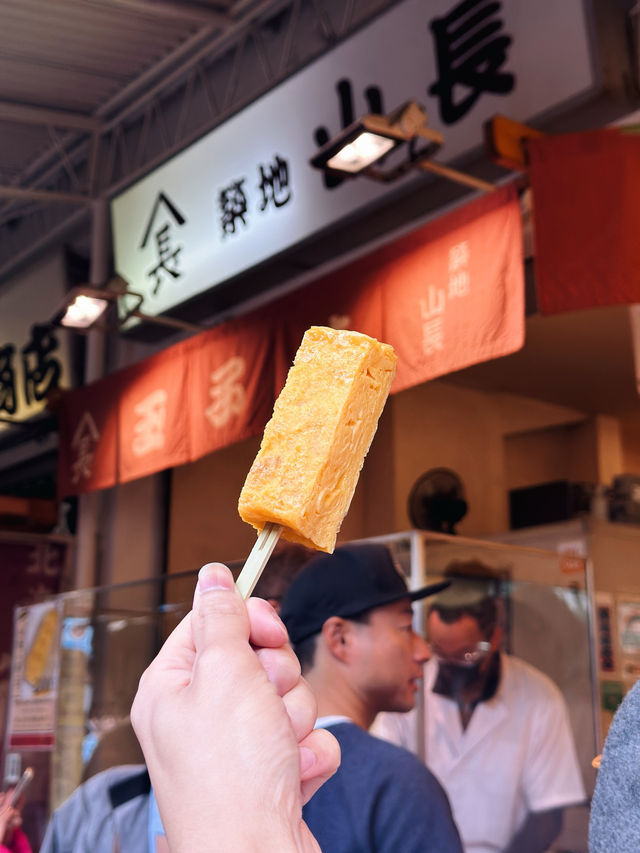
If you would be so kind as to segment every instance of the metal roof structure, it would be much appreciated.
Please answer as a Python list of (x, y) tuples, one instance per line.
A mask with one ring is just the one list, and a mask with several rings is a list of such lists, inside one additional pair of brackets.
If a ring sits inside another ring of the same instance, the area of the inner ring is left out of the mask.
[(113, 195), (332, 47), (397, 0), (0, 0), (0, 283), (37, 252), (86, 224), (93, 200)]
[[(43, 249), (74, 238), (88, 247), (92, 201), (114, 195), (354, 33), (400, 0), (0, 0), (0, 294), (13, 273)], [(451, 379), (480, 388), (500, 388), (573, 404), (588, 410), (612, 412), (638, 410), (626, 316), (614, 317), (603, 347), (584, 350), (571, 342), (594, 340), (591, 331), (570, 317), (544, 321), (544, 330), (558, 327), (558, 348), (549, 346), (549, 333), (531, 337), (534, 353), (551, 352), (554, 368), (538, 374), (522, 354), (470, 369)], [(366, 223), (355, 222), (323, 241), (292, 252), (260, 271), (260, 285), (267, 287), (298, 276), (327, 261), (460, 197), (461, 188), (441, 181), (431, 186), (427, 200), (420, 189), (403, 197), (403, 205), (388, 205), (369, 213)], [(598, 51), (607, 64), (606, 93), (548, 122), (547, 132), (575, 130), (611, 121), (629, 112), (636, 102), (628, 95), (629, 59), (625, 38), (626, 10), (634, 0), (625, 0), (620, 4), (599, 3)], [(599, 352), (622, 346), (625, 364), (594, 382)], [(581, 371), (565, 369), (564, 346), (584, 358)], [(500, 170), (482, 161), (479, 168)]]

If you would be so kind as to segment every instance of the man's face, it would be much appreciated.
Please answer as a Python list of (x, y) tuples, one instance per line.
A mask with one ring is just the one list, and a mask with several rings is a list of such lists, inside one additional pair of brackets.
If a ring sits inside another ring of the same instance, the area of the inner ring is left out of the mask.
[(365, 696), (368, 704), (375, 713), (382, 711), (393, 711), (404, 712), (413, 709), (419, 681), (422, 676), (422, 664), (430, 657), (427, 643), (413, 631), (411, 602), (407, 599), (371, 610), (368, 623), (352, 623), (356, 632), (357, 644), (354, 673), (356, 674), (358, 690)]
[(476, 650), (479, 643), (487, 639), (481, 631), (476, 620), (471, 616), (467, 614), (462, 615), (460, 619), (448, 624), (442, 620), (437, 612), (433, 611), (428, 616), (428, 633), (431, 652), (441, 660), (452, 663), (464, 663), (465, 655)]

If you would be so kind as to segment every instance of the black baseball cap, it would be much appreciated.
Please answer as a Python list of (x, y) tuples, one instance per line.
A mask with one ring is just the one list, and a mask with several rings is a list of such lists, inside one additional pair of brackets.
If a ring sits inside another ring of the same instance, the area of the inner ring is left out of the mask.
[(354, 617), (373, 609), (406, 598), (414, 601), (438, 592), (449, 586), (452, 581), (442, 581), (410, 592), (404, 579), (394, 563), (389, 549), (385, 545), (374, 543), (341, 545), (331, 554), (323, 554), (313, 558), (295, 578), (283, 598), (280, 615), (286, 626), (292, 643), (298, 643), (319, 632), (326, 620), (332, 616), (347, 618)]

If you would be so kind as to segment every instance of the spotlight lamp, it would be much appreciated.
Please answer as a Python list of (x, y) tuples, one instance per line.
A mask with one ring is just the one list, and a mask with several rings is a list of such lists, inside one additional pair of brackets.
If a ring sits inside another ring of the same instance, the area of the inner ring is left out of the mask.
[(104, 316), (108, 308), (126, 297), (126, 309), (118, 318), (116, 328), (120, 328), (132, 317), (157, 324), (168, 326), (185, 331), (198, 332), (204, 330), (202, 326), (164, 315), (149, 315), (140, 310), (144, 299), (143, 295), (129, 289), (128, 284), (121, 276), (115, 276), (103, 287), (88, 285), (82, 285), (72, 288), (67, 294), (64, 302), (58, 309), (51, 320), (52, 325), (57, 325), (83, 332), (97, 328), (108, 332), (112, 327), (104, 322)]
[[(390, 182), (415, 169), (433, 172), (441, 176), (483, 191), (494, 190), (494, 185), (473, 176), (436, 162), (431, 159), (444, 142), (442, 134), (428, 126), (426, 110), (414, 101), (408, 101), (388, 115), (370, 114), (363, 116), (321, 147), (310, 161), (313, 167), (345, 177), (355, 177), (361, 175), (380, 182)], [(393, 166), (380, 168), (388, 154), (404, 147), (405, 157)]]
[(82, 329), (90, 327), (100, 319), (104, 314), (109, 304), (108, 300), (101, 296), (93, 296), (86, 293), (78, 293), (74, 298), (67, 306), (64, 314), (59, 321), (61, 325), (71, 328)]

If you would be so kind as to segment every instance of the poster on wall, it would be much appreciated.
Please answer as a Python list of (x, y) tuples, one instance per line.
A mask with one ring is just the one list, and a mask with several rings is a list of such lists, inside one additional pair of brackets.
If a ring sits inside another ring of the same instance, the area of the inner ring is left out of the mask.
[(7, 743), (9, 749), (52, 749), (55, 743), (56, 710), (60, 665), (60, 634), (62, 602), (50, 601), (16, 608), (14, 618), (14, 637), (8, 710)]
[(621, 649), (624, 655), (636, 655), (640, 656), (640, 601), (626, 601), (618, 603), (618, 620)]
[[(70, 563), (71, 555), (70, 538), (65, 536), (13, 533), (5, 532), (0, 535), (0, 565), (3, 593), (0, 599), (0, 734), (4, 736), (6, 731), (7, 709), (9, 697), (12, 644), (15, 606), (34, 603), (59, 592)], [(5, 743), (0, 736), (0, 748)]]
[(614, 615), (614, 596), (610, 593), (596, 592), (595, 598), (596, 616), (596, 632), (598, 656), (598, 669), (601, 676), (609, 676), (617, 671), (617, 656), (614, 652), (614, 628), (613, 623)]
[(617, 602), (617, 611), (618, 631), (621, 659), (622, 676), (626, 693), (640, 676), (640, 599), (626, 598)]

